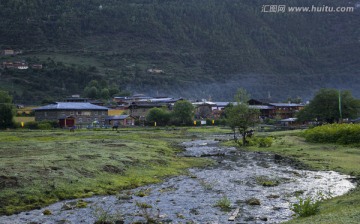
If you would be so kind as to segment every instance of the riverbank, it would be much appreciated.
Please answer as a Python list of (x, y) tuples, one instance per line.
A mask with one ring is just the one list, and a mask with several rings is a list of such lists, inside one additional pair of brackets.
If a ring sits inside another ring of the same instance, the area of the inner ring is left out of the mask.
[(60, 200), (89, 197), (95, 195), (103, 195), (116, 194), (119, 190), (128, 189), (159, 182), (164, 178), (185, 173), (187, 168), (209, 165), (209, 160), (196, 158), (186, 158), (176, 156), (181, 150), (176, 144), (190, 138), (196, 138), (195, 134), (189, 134), (185, 128), (130, 128), (117, 131), (107, 130), (83, 130), (72, 132), (65, 130), (41, 131), (4, 131), (0, 133), (0, 215), (10, 214), (42, 207)]
[[(115, 195), (121, 190), (134, 188), (144, 185), (161, 182), (166, 177), (184, 174), (188, 174), (187, 168), (194, 167), (203, 167), (210, 164), (209, 160), (202, 158), (181, 157), (176, 155), (183, 150), (175, 144), (186, 141), (205, 138), (206, 136), (220, 134), (231, 133), (230, 129), (211, 127), (200, 128), (145, 128), (123, 129), (117, 132), (108, 130), (71, 132), (59, 130), (53, 131), (32, 131), (0, 132), (0, 152), (2, 156), (0, 160), (0, 206), (2, 214), (10, 214), (16, 212), (39, 208), (57, 201), (72, 198), (82, 198), (97, 195)], [(356, 177), (360, 177), (360, 168), (358, 164), (360, 157), (358, 148), (345, 147), (331, 144), (311, 144), (306, 142), (299, 135), (299, 131), (289, 132), (255, 133), (258, 136), (271, 136), (275, 139), (271, 147), (267, 148), (250, 147), (245, 150), (269, 152), (294, 158), (314, 170), (333, 170)], [(289, 223), (359, 223), (360, 199), (359, 186), (346, 195), (322, 202), (319, 214), (308, 218), (294, 219)], [(232, 141), (228, 141), (225, 145), (233, 145)], [(209, 187), (205, 182), (205, 187)]]
[[(356, 147), (336, 145), (334, 144), (318, 144), (305, 142), (305, 140), (300, 135), (302, 131), (288, 131), (284, 132), (257, 133), (256, 136), (268, 136), (273, 137), (273, 144), (269, 148), (247, 147), (247, 150), (265, 152), (270, 152), (295, 159), (299, 161), (314, 170), (331, 170), (346, 174), (353, 176), (359, 185), (360, 171), (360, 148)], [(345, 195), (321, 202), (320, 213), (317, 215), (305, 218), (298, 218), (288, 222), (290, 223), (322, 223), (326, 224), (331, 223), (360, 223), (360, 188), (358, 184), (356, 189)], [(230, 145), (234, 143), (229, 142)]]
[(211, 223), (231, 224), (229, 212), (237, 210), (240, 214), (234, 216), (233, 220), (239, 223), (277, 223), (290, 220), (293, 213), (289, 208), (291, 203), (296, 202), (296, 195), (313, 195), (320, 191), (331, 191), (334, 196), (343, 194), (355, 187), (348, 179), (349, 175), (342, 175), (332, 171), (312, 171), (297, 169), (289, 165), (286, 158), (280, 158), (270, 153), (263, 153), (238, 150), (234, 147), (219, 146), (219, 141), (229, 138), (229, 135), (217, 135), (215, 141), (213, 134), (207, 137), (202, 135), (201, 140), (193, 139), (180, 144), (184, 149), (179, 156), (202, 158), (206, 157), (216, 161), (213, 166), (189, 169), (188, 174), (169, 178), (160, 183), (148, 185), (130, 190), (119, 191), (117, 195), (91, 197), (79, 200), (62, 201), (40, 209), (26, 212), (11, 216), (0, 216), (0, 223), (8, 224), (17, 223), (42, 223), (46, 224), (59, 223), (124, 223), (128, 224), (143, 223)]

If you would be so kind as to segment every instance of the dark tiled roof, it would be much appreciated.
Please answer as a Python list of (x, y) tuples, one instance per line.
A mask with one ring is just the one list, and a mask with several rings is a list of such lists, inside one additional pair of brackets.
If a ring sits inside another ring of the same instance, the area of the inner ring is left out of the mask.
[(57, 102), (55, 103), (33, 109), (36, 111), (43, 110), (108, 110), (108, 108), (106, 107), (96, 105), (86, 102)]

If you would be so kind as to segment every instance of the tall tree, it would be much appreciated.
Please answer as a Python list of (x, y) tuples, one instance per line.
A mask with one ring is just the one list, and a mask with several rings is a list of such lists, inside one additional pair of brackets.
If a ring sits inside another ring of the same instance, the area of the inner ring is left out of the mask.
[(245, 89), (239, 89), (235, 96), (236, 103), (226, 108), (225, 111), (227, 119), (227, 124), (230, 126), (234, 133), (234, 140), (237, 141), (236, 134), (236, 128), (242, 136), (242, 145), (246, 145), (246, 141), (247, 133), (248, 129), (254, 125), (259, 122), (259, 116), (260, 114), (258, 110), (250, 108), (248, 104), (249, 96)]
[(0, 128), (3, 129), (9, 128), (13, 127), (14, 123), (13, 120), (14, 111), (13, 109), (12, 98), (8, 93), (4, 91), (0, 91)]
[(343, 118), (353, 118), (357, 117), (360, 111), (360, 101), (353, 97), (350, 91), (341, 91), (334, 89), (322, 89), (317, 92), (315, 96), (305, 108), (299, 112), (297, 116), (300, 121), (305, 121), (316, 120), (320, 122), (325, 122), (330, 123), (339, 122)]
[(194, 108), (192, 104), (188, 101), (184, 100), (180, 100), (175, 103), (174, 106), (172, 114), (174, 119), (179, 123), (182, 124), (191, 124), (194, 114)]

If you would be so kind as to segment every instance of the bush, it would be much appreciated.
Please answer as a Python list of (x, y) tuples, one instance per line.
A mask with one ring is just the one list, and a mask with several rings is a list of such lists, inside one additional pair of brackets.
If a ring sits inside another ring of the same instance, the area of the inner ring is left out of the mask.
[(25, 123), (24, 127), (28, 129), (31, 129), (36, 130), (34, 129), (48, 130), (54, 128), (58, 128), (59, 126), (57, 122), (55, 121), (44, 121), (38, 122), (34, 121), (30, 121), (30, 122)]
[(266, 137), (264, 138), (260, 138), (259, 141), (259, 145), (257, 146), (262, 147), (270, 147), (272, 145), (273, 141), (274, 140), (270, 137)]
[(334, 143), (347, 145), (348, 144), (360, 144), (360, 124), (328, 124), (330, 125), (325, 125), (306, 130), (303, 135), (307, 141), (317, 143)]
[(274, 140), (270, 137), (250, 137), (252, 138), (247, 138), (247, 145), (250, 146), (266, 147), (270, 147), (272, 145), (273, 141)]
[(215, 207), (219, 207), (223, 210), (230, 210), (231, 206), (231, 203), (229, 199), (225, 196), (224, 196), (216, 202)]
[(302, 217), (306, 217), (314, 215), (318, 213), (320, 209), (319, 210), (320, 204), (320, 200), (315, 200), (310, 197), (308, 197), (304, 199), (302, 198), (298, 198), (298, 202), (292, 204), (290, 209), (298, 216)]

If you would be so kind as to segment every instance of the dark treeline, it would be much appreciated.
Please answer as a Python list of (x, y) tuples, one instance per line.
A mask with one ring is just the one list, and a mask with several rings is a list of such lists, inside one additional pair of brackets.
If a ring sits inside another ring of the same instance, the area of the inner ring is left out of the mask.
[[(212, 84), (236, 79), (245, 80), (249, 74), (270, 74), (278, 78), (265, 79), (267, 83), (274, 82), (268, 89), (260, 88), (260, 95), (266, 95), (267, 90), (277, 94), (276, 80), (285, 79), (290, 75), (301, 79), (302, 75), (313, 75), (317, 86), (326, 87), (323, 81), (316, 79), (331, 74), (354, 74), (360, 70), (359, 19), (359, 7), (353, 13), (262, 13), (261, 8), (267, 2), (262, 0), (125, 0), (54, 1), (36, 0), (1, 0), (0, 5), (0, 47), (29, 50), (37, 52), (80, 52), (85, 57), (93, 57), (102, 62), (104, 68), (117, 68), (109, 77), (117, 80), (120, 85), (126, 85), (140, 91), (151, 86), (166, 93), (181, 89), (193, 82)], [(313, 1), (309, 0), (273, 0), (270, 5), (283, 4), (287, 6), (355, 6), (356, 1), (328, 0)], [(155, 77), (146, 73), (146, 67), (160, 67), (166, 71), (166, 75)], [(285, 99), (291, 90), (285, 90)]]

